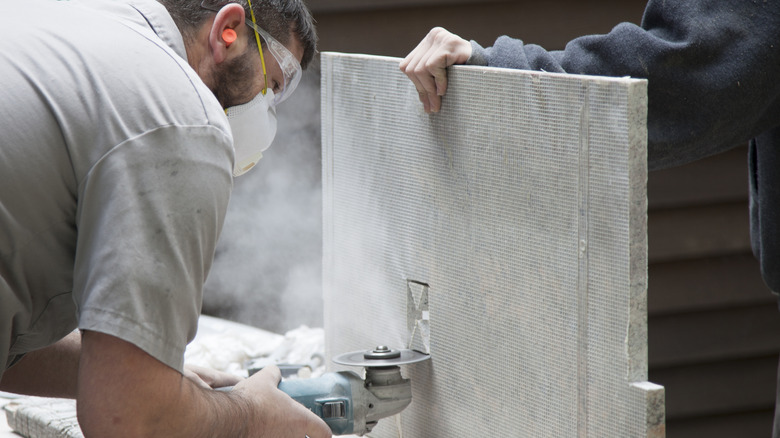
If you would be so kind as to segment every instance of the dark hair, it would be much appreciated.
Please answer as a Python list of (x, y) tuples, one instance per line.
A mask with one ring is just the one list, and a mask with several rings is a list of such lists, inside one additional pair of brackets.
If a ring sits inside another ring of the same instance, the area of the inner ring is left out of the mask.
[[(291, 33), (296, 36), (303, 48), (301, 67), (305, 70), (316, 53), (317, 36), (313, 18), (310, 12), (302, 0), (252, 0), (252, 6), (257, 24), (283, 44), (288, 45)], [(244, 0), (158, 0), (169, 12), (185, 38), (193, 37), (202, 23), (206, 20), (217, 10), (230, 3), (237, 3), (244, 8), (247, 18), (250, 17), (248, 2)], [(249, 41), (256, 41), (252, 37)]]

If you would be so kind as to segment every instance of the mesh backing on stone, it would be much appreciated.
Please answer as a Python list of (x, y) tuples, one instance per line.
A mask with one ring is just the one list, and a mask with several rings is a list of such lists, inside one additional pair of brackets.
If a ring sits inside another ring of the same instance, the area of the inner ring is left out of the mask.
[(430, 350), (431, 361), (406, 367), (405, 375), (413, 380), (413, 402), (398, 418), (382, 420), (369, 436), (390, 437), (512, 436), (517, 437), (630, 437), (663, 435), (663, 392), (657, 385), (631, 385), (647, 380), (646, 293), (646, 81), (459, 66), (450, 69), (448, 90), (440, 114), (425, 114), (410, 81), (398, 70), (399, 59), (327, 53), (322, 55), (324, 270), (326, 349), (330, 355), (382, 345)]

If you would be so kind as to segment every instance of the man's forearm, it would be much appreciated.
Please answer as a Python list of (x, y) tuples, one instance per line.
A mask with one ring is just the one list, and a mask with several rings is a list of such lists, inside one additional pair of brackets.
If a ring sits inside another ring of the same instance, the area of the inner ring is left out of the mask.
[[(201, 388), (189, 379), (182, 377), (180, 381), (179, 394), (171, 394), (176, 401), (172, 403), (157, 403), (163, 400), (153, 400), (147, 408), (155, 407), (153, 413), (151, 409), (141, 411), (133, 410), (130, 420), (137, 423), (131, 427), (136, 431), (125, 436), (152, 436), (206, 438), (217, 437), (232, 437), (239, 438), (259, 436), (262, 429), (252, 414), (254, 407), (252, 402), (240, 393), (230, 393)], [(117, 429), (115, 423), (106, 425), (109, 429), (103, 429), (113, 437), (122, 437), (125, 430)], [(158, 398), (152, 395), (152, 399)]]
[(77, 330), (70, 334), (56, 343), (45, 348), (27, 354), (16, 364), (4, 372), (0, 384), (0, 390), (20, 394), (50, 397), (75, 398), (77, 389), (77, 378), (81, 340), (81, 335)]
[[(201, 406), (193, 411), (200, 411), (200, 415), (193, 412), (187, 414), (193, 414), (192, 423), (198, 423), (202, 426), (191, 431), (189, 435), (184, 434), (180, 436), (205, 437), (236, 437), (240, 438), (258, 436), (262, 428), (260, 424), (256, 424), (257, 415), (252, 415), (254, 408), (252, 401), (244, 396), (239, 392), (223, 392), (201, 388), (187, 379), (183, 379), (182, 383), (184, 387), (185, 399), (187, 403)], [(172, 434), (165, 434), (165, 436), (175, 436)]]
[(280, 376), (278, 370), (265, 370), (237, 384), (232, 392), (223, 392), (202, 388), (175, 370), (163, 364), (131, 344), (108, 335), (86, 331), (84, 335), (79, 375), (78, 412), (79, 422), (86, 437), (125, 437), (156, 436), (198, 438), (228, 437), (233, 438), (265, 436), (282, 437), (289, 436), (298, 438), (307, 435), (313, 438), (330, 437), (329, 427), (301, 405), (277, 389)]

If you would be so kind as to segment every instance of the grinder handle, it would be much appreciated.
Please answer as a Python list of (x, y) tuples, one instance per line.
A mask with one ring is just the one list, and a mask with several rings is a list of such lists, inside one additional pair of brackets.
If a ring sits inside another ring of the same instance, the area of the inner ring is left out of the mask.
[[(321, 418), (327, 423), (334, 435), (361, 434), (362, 431), (355, 431), (354, 408), (351, 381), (358, 381), (362, 387), (363, 380), (355, 373), (350, 371), (342, 371), (333, 373), (327, 373), (317, 378), (288, 380), (280, 382), (278, 388)], [(215, 390), (227, 392), (231, 391), (233, 386), (217, 388)]]
[(304, 379), (298, 379), (283, 381), (279, 384), (279, 389), (284, 392), (323, 419), (331, 429), (334, 435), (343, 435), (355, 433), (354, 428), (354, 413), (352, 392), (350, 380), (355, 379), (363, 380), (356, 374), (347, 370), (347, 372), (327, 373), (318, 378)]

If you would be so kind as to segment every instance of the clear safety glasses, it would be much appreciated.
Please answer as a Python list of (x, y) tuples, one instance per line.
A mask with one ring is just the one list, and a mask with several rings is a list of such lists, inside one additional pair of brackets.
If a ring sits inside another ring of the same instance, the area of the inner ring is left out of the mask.
[(285, 100), (290, 96), (297, 86), (303, 73), (300, 64), (292, 53), (283, 45), (275, 39), (267, 32), (260, 28), (256, 23), (255, 15), (252, 6), (251, 0), (247, 0), (249, 6), (251, 18), (251, 23), (247, 19), (246, 23), (255, 31), (255, 35), (262, 62), (265, 84), (264, 95), (268, 88), (268, 81), (262, 47), (259, 40), (260, 36), (265, 40), (267, 48), (277, 62), (283, 72), (284, 84), (278, 84), (281, 88), (278, 92), (274, 88), (274, 104), (277, 105)]
[[(274, 94), (274, 105), (277, 105), (287, 99), (293, 92), (299, 84), (302, 74), (302, 70), (300, 64), (293, 54), (282, 44), (257, 25), (254, 12), (252, 7), (251, 0), (247, 0), (249, 5), (251, 20), (245, 20), (246, 24), (254, 30), (255, 37), (260, 55), (265, 85), (262, 91), (264, 96), (267, 92), (269, 85), (264, 53), (260, 38), (265, 41), (265, 45), (281, 69), (284, 83), (278, 84), (274, 87), (270, 87)], [(219, 9), (206, 5), (206, 1), (201, 3), (201, 7), (217, 13)]]

